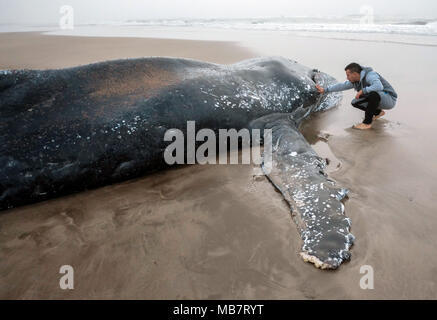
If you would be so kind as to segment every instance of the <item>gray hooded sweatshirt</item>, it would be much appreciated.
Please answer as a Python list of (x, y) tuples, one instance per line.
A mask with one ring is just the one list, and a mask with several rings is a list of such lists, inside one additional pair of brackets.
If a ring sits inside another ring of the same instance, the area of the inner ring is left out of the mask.
[(386, 92), (388, 94), (396, 101), (398, 96), (396, 92), (389, 82), (376, 72), (370, 67), (363, 67), (363, 68), (360, 74), (360, 82), (351, 82), (347, 80), (343, 83), (338, 83), (330, 86), (325, 89), (325, 92), (331, 92), (342, 91), (354, 88), (357, 91), (363, 90), (363, 95), (373, 91), (377, 92), (380, 91)]

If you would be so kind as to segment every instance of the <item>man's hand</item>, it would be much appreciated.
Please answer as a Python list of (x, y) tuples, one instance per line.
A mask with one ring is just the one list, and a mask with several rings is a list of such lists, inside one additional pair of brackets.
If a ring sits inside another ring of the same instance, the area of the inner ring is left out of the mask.
[(319, 92), (319, 93), (323, 94), (325, 91), (326, 90), (317, 84), (316, 87)]
[(363, 92), (361, 89), (357, 94), (355, 98), (358, 99), (359, 99), (359, 98), (363, 93)]

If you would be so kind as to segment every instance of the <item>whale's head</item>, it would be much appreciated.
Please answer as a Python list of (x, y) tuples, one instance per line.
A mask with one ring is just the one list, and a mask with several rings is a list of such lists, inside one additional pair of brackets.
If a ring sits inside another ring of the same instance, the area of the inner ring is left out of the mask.
[(291, 108), (288, 112), (292, 114), (297, 123), (313, 112), (327, 110), (336, 106), (341, 102), (342, 94), (337, 92), (321, 94), (317, 90), (316, 85), (326, 88), (328, 86), (338, 82), (335, 78), (328, 74), (318, 70), (309, 68), (291, 59), (283, 57), (267, 57), (258, 61), (257, 65), (265, 68), (267, 74), (277, 83), (282, 83), (281, 90), (289, 95), (284, 94), (285, 99), (282, 103), (289, 104), (291, 95)]
[(290, 87), (299, 93), (297, 96), (300, 96), (302, 100), (298, 102), (301, 103), (306, 110), (311, 109), (311, 112), (326, 110), (334, 107), (338, 105), (342, 98), (342, 93), (332, 93), (320, 94), (315, 86), (318, 85), (325, 88), (330, 85), (337, 83), (337, 80), (332, 76), (324, 72), (314, 69), (309, 68), (291, 59), (283, 57), (266, 57), (263, 62), (261, 60), (262, 65), (267, 65), (273, 77), (282, 79)]

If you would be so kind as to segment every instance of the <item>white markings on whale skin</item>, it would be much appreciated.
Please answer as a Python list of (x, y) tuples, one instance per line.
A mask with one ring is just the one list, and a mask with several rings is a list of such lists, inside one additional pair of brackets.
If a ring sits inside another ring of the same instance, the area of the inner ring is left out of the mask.
[(293, 105), (301, 99), (303, 93), (311, 92), (311, 87), (308, 83), (304, 87), (304, 92), (303, 92), (295, 85), (291, 83), (287, 85), (285, 84), (278, 84), (272, 81), (271, 83), (267, 84), (260, 82), (247, 83), (243, 81), (236, 87), (234, 96), (222, 95), (218, 96), (215, 92), (215, 86), (207, 88), (202, 87), (199, 89), (202, 94), (213, 98), (214, 102), (214, 108), (221, 109), (232, 109), (236, 108), (250, 110), (255, 104), (262, 108), (278, 112), (285, 112), (293, 107)]

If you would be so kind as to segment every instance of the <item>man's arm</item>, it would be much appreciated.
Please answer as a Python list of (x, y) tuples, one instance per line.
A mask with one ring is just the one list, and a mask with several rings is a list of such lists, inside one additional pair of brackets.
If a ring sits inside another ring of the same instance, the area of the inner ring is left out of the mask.
[(336, 92), (341, 91), (348, 90), (353, 88), (353, 84), (349, 81), (348, 80), (343, 83), (339, 83), (329, 86), (325, 89), (325, 92)]
[(373, 91), (381, 91), (383, 90), (383, 86), (380, 80), (380, 78), (378, 74), (376, 72), (372, 71), (373, 72), (369, 72), (366, 77), (366, 80), (369, 84), (370, 85), (362, 89), (363, 93), (365, 94), (369, 93)]

